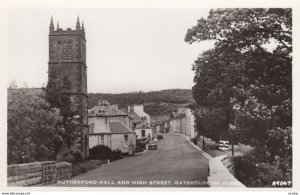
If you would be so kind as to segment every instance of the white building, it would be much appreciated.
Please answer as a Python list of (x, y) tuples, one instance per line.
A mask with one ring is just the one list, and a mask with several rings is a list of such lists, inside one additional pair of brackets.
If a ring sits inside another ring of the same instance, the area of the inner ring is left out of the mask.
[(144, 106), (142, 105), (134, 105), (133, 107), (133, 111), (146, 123), (149, 125), (150, 125), (150, 115), (144, 112)]
[(131, 129), (132, 124), (131, 119), (128, 115), (118, 109), (116, 105), (110, 105), (107, 101), (102, 101), (88, 112), (89, 124), (89, 149), (97, 145), (104, 145), (108, 147), (113, 150), (120, 150), (124, 153), (129, 153), (134, 150), (136, 143), (136, 138), (135, 134)]
[(139, 125), (135, 128), (134, 132), (136, 133), (137, 139), (148, 138), (153, 138), (153, 131), (151, 127), (147, 124), (145, 123), (143, 123)]
[(175, 114), (175, 115), (170, 121), (170, 132), (173, 133), (179, 133), (187, 135), (189, 135), (191, 139), (195, 137), (194, 122), (195, 119), (193, 114), (189, 108), (179, 108)]

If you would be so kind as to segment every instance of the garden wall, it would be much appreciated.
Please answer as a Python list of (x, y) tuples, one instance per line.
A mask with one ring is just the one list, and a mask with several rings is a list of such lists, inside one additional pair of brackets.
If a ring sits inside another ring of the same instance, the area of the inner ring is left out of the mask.
[(23, 164), (9, 165), (7, 169), (7, 180), (8, 186), (25, 186), (42, 185), (50, 183), (56, 182), (57, 180), (68, 179), (72, 176), (72, 164), (65, 162), (47, 161), (45, 162), (41, 162), (29, 163)]

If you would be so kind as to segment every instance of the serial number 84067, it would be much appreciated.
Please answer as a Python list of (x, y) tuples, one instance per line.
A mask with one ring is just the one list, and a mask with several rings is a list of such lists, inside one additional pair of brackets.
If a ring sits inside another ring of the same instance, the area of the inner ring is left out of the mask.
[(283, 186), (281, 187), (286, 186), (291, 186), (292, 182), (290, 181), (273, 181), (272, 184), (272, 186)]

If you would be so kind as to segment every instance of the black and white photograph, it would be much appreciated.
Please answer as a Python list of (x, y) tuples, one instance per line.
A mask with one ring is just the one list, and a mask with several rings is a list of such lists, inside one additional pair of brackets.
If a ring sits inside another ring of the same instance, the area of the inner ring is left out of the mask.
[(275, 7), (271, 5), (267, 7), (180, 7), (176, 8), (160, 7), (51, 7), (11, 6), (6, 9), (6, 71), (6, 126), (1, 128), (6, 131), (5, 156), (6, 184), (7, 189), (16, 187), (76, 189), (78, 187), (101, 188), (128, 188), (205, 189), (291, 189), (296, 188), (294, 155), (293, 100), (293, 18), (295, 10), (291, 7)]

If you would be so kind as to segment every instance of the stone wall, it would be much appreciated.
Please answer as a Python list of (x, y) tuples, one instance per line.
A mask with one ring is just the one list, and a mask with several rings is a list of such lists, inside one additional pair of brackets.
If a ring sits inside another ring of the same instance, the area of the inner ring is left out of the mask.
[(45, 162), (41, 162), (29, 163), (23, 164), (9, 165), (7, 171), (7, 180), (8, 186), (25, 186), (42, 185), (55, 182), (58, 180), (65, 179), (69, 179), (72, 175), (72, 166), (71, 164), (66, 162), (47, 161)]

